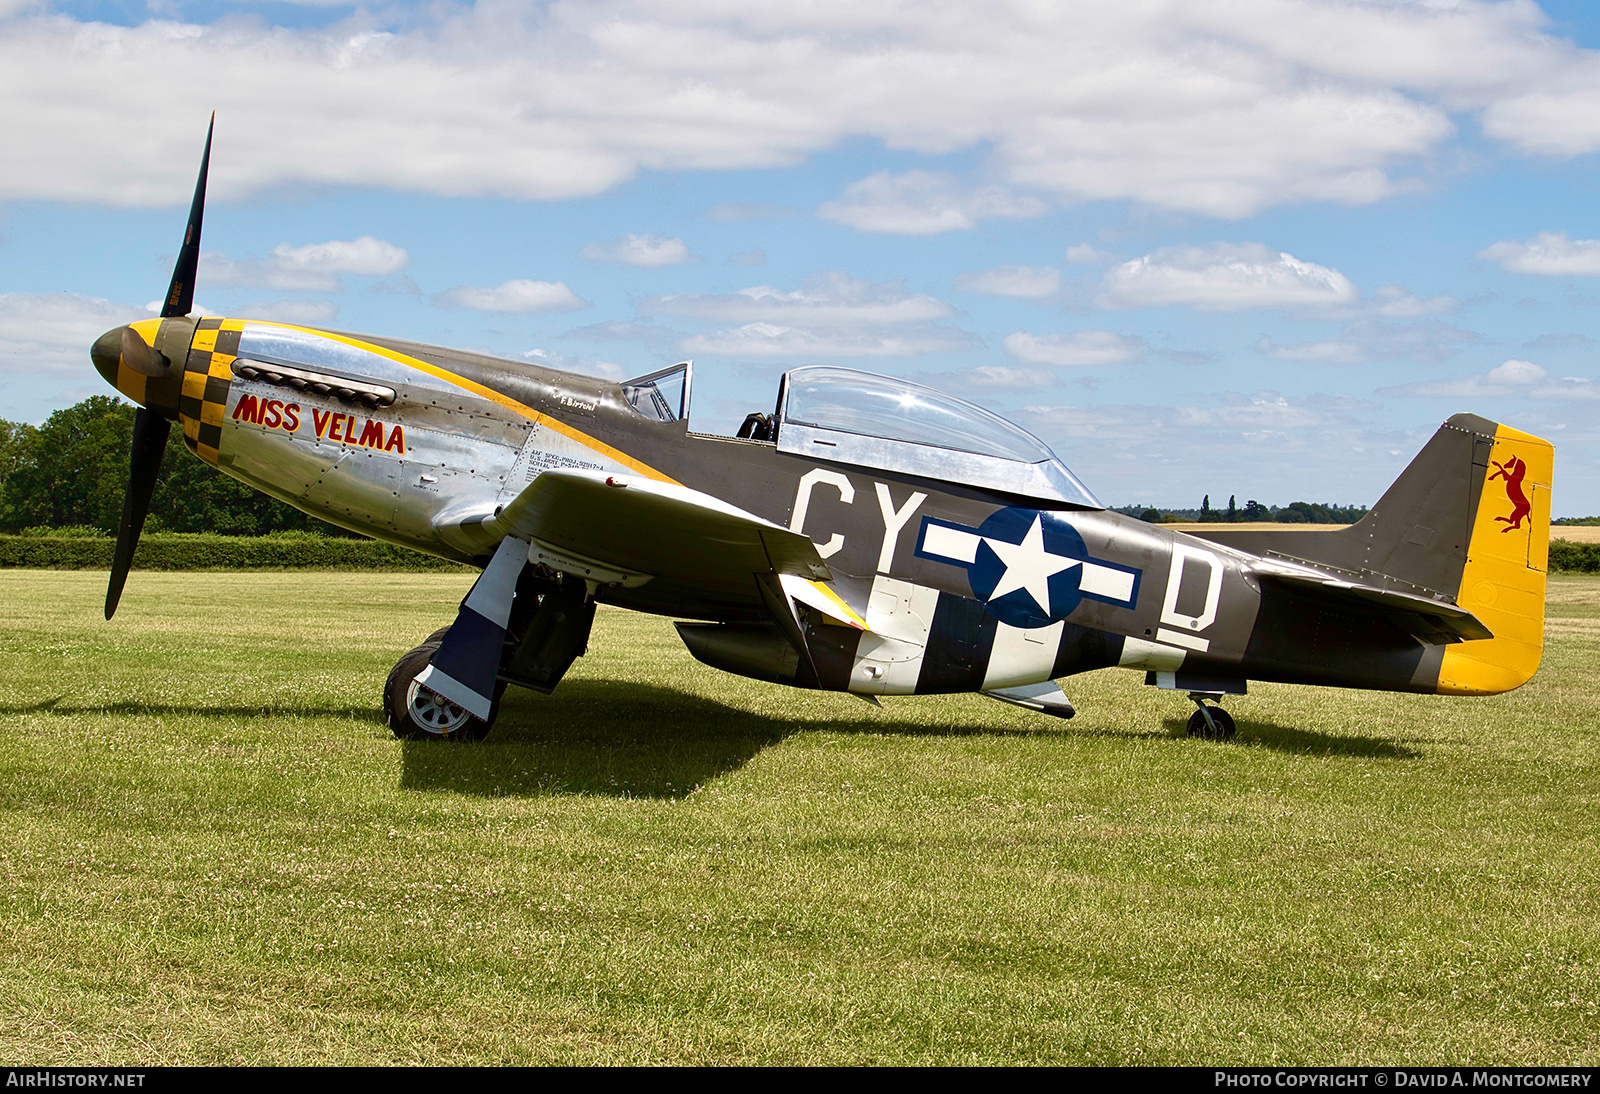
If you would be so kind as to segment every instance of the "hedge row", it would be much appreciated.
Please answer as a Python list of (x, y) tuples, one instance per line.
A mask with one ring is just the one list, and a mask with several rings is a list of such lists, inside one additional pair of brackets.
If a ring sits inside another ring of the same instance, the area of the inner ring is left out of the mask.
[(1549, 552), (1549, 566), (1552, 571), (1587, 573), (1600, 573), (1600, 543), (1580, 543), (1558, 538), (1551, 541)]
[[(153, 533), (142, 537), (134, 562), (134, 569), (175, 570), (294, 569), (424, 571), (460, 569), (464, 566), (377, 541), (297, 535), (238, 537), (203, 534)], [(80, 536), (0, 535), (0, 568), (110, 569), (114, 548), (113, 539)], [(1549, 563), (1552, 571), (1600, 573), (1600, 543), (1578, 543), (1555, 538), (1550, 544)]]
[[(142, 537), (133, 562), (134, 569), (179, 571), (202, 570), (281, 569), (412, 571), (466, 570), (464, 566), (378, 541), (301, 535), (242, 537), (205, 534), (150, 533)], [(114, 539), (76, 536), (0, 535), (0, 568), (110, 569), (114, 551)]]

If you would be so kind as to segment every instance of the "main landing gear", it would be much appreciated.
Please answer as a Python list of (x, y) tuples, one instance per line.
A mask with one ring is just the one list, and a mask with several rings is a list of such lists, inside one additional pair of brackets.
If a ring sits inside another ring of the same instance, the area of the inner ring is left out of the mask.
[[(484, 720), (417, 681), (454, 628), (442, 628), (400, 658), (388, 676), (384, 690), (384, 710), (396, 738), (477, 741), (486, 736), (498, 715), (503, 694), (511, 682), (547, 693), (555, 688), (575, 658), (585, 653), (596, 606), (591, 591), (584, 580), (528, 566), (519, 575), (505, 628), (488, 717)], [(465, 640), (471, 641), (470, 625)]]
[(1195, 692), (1190, 692), (1189, 697), (1199, 709), (1187, 720), (1187, 732), (1189, 736), (1215, 740), (1225, 740), (1234, 736), (1236, 728), (1233, 718), (1222, 707), (1207, 705), (1206, 700), (1216, 700), (1222, 698), (1219, 694)]
[(488, 722), (476, 718), (466, 710), (417, 683), (416, 678), (430, 663), (448, 627), (432, 635), (422, 644), (403, 655), (388, 675), (384, 690), (384, 707), (388, 722), (395, 736), (402, 739), (479, 740), (486, 736), (498, 711), (498, 695)]

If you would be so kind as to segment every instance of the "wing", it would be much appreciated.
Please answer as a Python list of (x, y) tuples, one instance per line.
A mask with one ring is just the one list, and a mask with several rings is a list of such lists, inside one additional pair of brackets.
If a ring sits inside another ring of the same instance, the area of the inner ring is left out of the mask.
[(866, 627), (857, 610), (829, 586), (834, 578), (809, 538), (700, 491), (643, 478), (576, 469), (545, 471), (498, 514), (482, 522), (482, 530), (501, 540), (493, 559), (469, 593), (435, 657), (417, 681), (483, 718), (488, 718), (517, 579), (526, 561), (587, 581), (591, 595), (599, 586), (619, 585), (629, 590), (649, 589), (653, 603), (684, 606), (681, 614), (697, 614), (694, 605), (744, 606), (759, 613), (764, 609), (808, 658), (796, 603), (809, 604), (851, 626)]
[(832, 576), (810, 539), (702, 492), (644, 478), (573, 469), (543, 472), (488, 525), (497, 533), (529, 541), (533, 549), (530, 559), (588, 578), (581, 568), (591, 566), (599, 582), (635, 587), (651, 582), (706, 592), (737, 589), (741, 596), (752, 596), (752, 574), (773, 573), (818, 581), (830, 581)]

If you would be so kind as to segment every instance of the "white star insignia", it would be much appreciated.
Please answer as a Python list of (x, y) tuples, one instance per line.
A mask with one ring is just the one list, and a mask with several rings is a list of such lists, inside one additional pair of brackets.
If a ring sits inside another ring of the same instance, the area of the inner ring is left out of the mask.
[(992, 601), (1018, 589), (1025, 590), (1043, 612), (1050, 613), (1048, 580), (1053, 575), (1080, 564), (1079, 560), (1066, 558), (1044, 551), (1041, 518), (1037, 515), (1020, 545), (988, 537), (983, 539), (1007, 567), (988, 598)]

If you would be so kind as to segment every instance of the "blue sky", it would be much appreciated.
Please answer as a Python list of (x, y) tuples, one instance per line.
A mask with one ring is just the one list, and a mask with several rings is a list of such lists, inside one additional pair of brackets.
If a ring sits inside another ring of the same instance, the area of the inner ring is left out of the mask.
[(984, 403), (1037, 433), (1109, 504), (1198, 505), (1201, 496), (1372, 503), (1445, 416), (1465, 409), (1547, 437), (1557, 444), (1556, 515), (1600, 514), (1600, 224), (1600, 23), (1583, 4), (1235, 2), (951, 6), (901, 2), (380, 5), (0, 1), (0, 418), (32, 421), (104, 388), (87, 359), (96, 333), (146, 313), (169, 277), (209, 111), (219, 114), (198, 301), (206, 310), (414, 338), (619, 378), (695, 359), (694, 428), (730, 432), (749, 409), (769, 409), (782, 371), (809, 363), (840, 364), (917, 379)]

